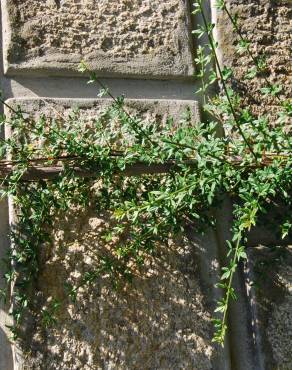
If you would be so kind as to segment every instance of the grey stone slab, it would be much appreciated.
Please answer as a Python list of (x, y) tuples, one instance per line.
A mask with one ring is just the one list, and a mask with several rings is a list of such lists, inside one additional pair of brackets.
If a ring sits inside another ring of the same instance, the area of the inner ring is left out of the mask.
[[(237, 299), (229, 302), (227, 325), (231, 360), (232, 363), (231, 368), (235, 370), (259, 370), (257, 362), (253, 337), (250, 309), (250, 303), (247, 297), (243, 266), (240, 264), (236, 270), (233, 279), (232, 285), (236, 293)], [(232, 201), (229, 196), (226, 196), (220, 208), (216, 209), (216, 233), (218, 245), (218, 253), (220, 257), (221, 266), (228, 266), (229, 264), (227, 240), (231, 241), (233, 237), (232, 233), (233, 217), (232, 213), (233, 209)]]
[(84, 59), (92, 69), (102, 76), (119, 76), (151, 78), (186, 78), (192, 76), (194, 72), (192, 50), (190, 12), (188, 0), (170, 0), (166, 2), (155, 0), (118, 0), (49, 0), (45, 1), (31, 0), (3, 0), (3, 25), (5, 70), (8, 75), (29, 73), (51, 75), (76, 75), (79, 62)]
[[(10, 79), (6, 77), (3, 84), (3, 89), (5, 94), (5, 98), (19, 97), (24, 98), (34, 98), (39, 96), (50, 98), (77, 98), (95, 99), (99, 89), (97, 85), (93, 84), (87, 84), (87, 78), (65, 77), (53, 77), (49, 78), (41, 77), (28, 77), (17, 76), (16, 78)], [(202, 98), (200, 94), (196, 94), (193, 92), (199, 89), (199, 85), (198, 81), (176, 80), (148, 80), (106, 78), (101, 81), (105, 84), (116, 97), (122, 95), (132, 99), (160, 99), (199, 100)]]
[(292, 370), (292, 364), (291, 344), (292, 340), (292, 246), (273, 247), (257, 246), (248, 249), (247, 284), (252, 316), (254, 343), (257, 353), (259, 370)]

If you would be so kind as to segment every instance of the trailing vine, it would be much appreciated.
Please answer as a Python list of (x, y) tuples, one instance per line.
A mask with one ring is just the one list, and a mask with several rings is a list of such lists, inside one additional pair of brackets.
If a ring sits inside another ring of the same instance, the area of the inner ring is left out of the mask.
[[(157, 243), (166, 243), (172, 234), (182, 233), (190, 225), (195, 233), (216, 225), (215, 211), (228, 193), (233, 202), (233, 239), (227, 242), (229, 264), (222, 268), (222, 275), (218, 287), (225, 292), (216, 309), (214, 341), (223, 345), (227, 327), (229, 300), (237, 298), (232, 279), (239, 264), (247, 258), (245, 247), (248, 232), (276, 201), (285, 206), (287, 210), (277, 224), (278, 231), (284, 239), (291, 232), (292, 140), (287, 129), (292, 112), (291, 102), (281, 100), (282, 86), (271, 84), (266, 77), (262, 88), (263, 104), (266, 95), (274, 97), (281, 107), (277, 122), (273, 122), (266, 116), (256, 116), (245, 106), (239, 93), (232, 89), (233, 69), (220, 65), (217, 54), (218, 43), (213, 36), (214, 25), (209, 22), (204, 11), (202, 0), (195, 0), (193, 13), (202, 15), (202, 23), (194, 33), (200, 38), (207, 35), (208, 43), (198, 49), (196, 61), (198, 70), (197, 76), (201, 81), (201, 91), (205, 96), (204, 110), (212, 117), (199, 124), (193, 124), (191, 112), (187, 111), (179, 122), (170, 118), (166, 123), (146, 120), (131, 112), (124, 97), (116, 98), (84, 63), (80, 63), (80, 72), (90, 74), (90, 83), (98, 83), (101, 88), (100, 96), (107, 96), (113, 101), (95, 120), (87, 121), (78, 110), (67, 116), (59, 112), (55, 118), (42, 115), (38, 118), (28, 116), (19, 108), (11, 107), (5, 103), (9, 113), (1, 118), (1, 124), (9, 127), (11, 135), (0, 144), (0, 171), (2, 179), (2, 195), (13, 199), (17, 222), (11, 232), (12, 247), (7, 258), (7, 291), (0, 291), (3, 298), (9, 297), (12, 283), (12, 314), (14, 323), (11, 329), (14, 339), (19, 338), (26, 313), (33, 309), (33, 288), (39, 272), (39, 256), (42, 246), (50, 242), (50, 230), (56, 217), (74, 207), (86, 208), (93, 205), (97, 212), (111, 211), (115, 226), (103, 236), (108, 241), (117, 240), (111, 254), (102, 255), (96, 252), (100, 268), (87, 271), (78, 282), (67, 281), (66, 286), (69, 296), (75, 301), (79, 289), (93, 282), (102, 275), (109, 275), (116, 286), (122, 277), (131, 280), (137, 267), (141, 266), (148, 255), (154, 253)], [(256, 78), (257, 74), (268, 68), (262, 59), (252, 54), (249, 41), (241, 33), (237, 18), (232, 16), (224, 0), (219, 0), (216, 7), (227, 14), (239, 39), (237, 47), (239, 54), (247, 53), (254, 65), (247, 73), (247, 79)], [(50, 308), (43, 312), (44, 325), (54, 324), (55, 315), (61, 303), (54, 300)], [(217, 96), (208, 99), (208, 87), (216, 82), (221, 89)], [(143, 166), (143, 174), (131, 171)], [(49, 175), (48, 169), (59, 169)], [(218, 135), (223, 126), (225, 135)]]

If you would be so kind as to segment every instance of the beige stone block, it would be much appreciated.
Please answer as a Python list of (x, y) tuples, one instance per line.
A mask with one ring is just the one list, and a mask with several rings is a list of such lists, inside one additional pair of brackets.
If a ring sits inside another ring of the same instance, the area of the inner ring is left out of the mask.
[(30, 0), (3, 0), (3, 13), (5, 68), (8, 75), (29, 73), (51, 75), (78, 75), (77, 67), (81, 60), (85, 60), (92, 70), (96, 71), (101, 76), (115, 76), (157, 78), (186, 78), (192, 76), (194, 72), (193, 63), (189, 1), (185, 0), (171, 0), (166, 2), (157, 0), (50, 0), (46, 1)]
[[(191, 241), (181, 237), (170, 240), (167, 246), (160, 245), (154, 254), (145, 260), (145, 265), (137, 271), (131, 283), (121, 283), (115, 290), (109, 277), (98, 278), (91, 286), (80, 289), (74, 304), (67, 297), (63, 282), (78, 283), (85, 272), (98, 267), (97, 259), (100, 254), (111, 255), (112, 243), (105, 242), (103, 236), (109, 229), (111, 222), (109, 213), (97, 214), (95, 207), (85, 210), (78, 210), (59, 217), (53, 225), (53, 243), (48, 247), (42, 247), (42, 265), (38, 279), (35, 303), (36, 311), (33, 324), (27, 328), (26, 341), (23, 348), (28, 368), (67, 369), (77, 370), (81, 368), (86, 370), (113, 369), (151, 369), (172, 370), (183, 369), (226, 370), (230, 369), (228, 355), (224, 358), (227, 352), (219, 348), (211, 342), (213, 327), (211, 319), (213, 307), (210, 303), (210, 291), (202, 286), (199, 264), (200, 258), (209, 259), (209, 269), (212, 261), (209, 249), (215, 241), (210, 236), (202, 243), (195, 244)], [(57, 314), (57, 323), (47, 328), (43, 327), (40, 311), (48, 307), (54, 296), (63, 303)]]
[[(78, 284), (86, 271), (98, 268), (100, 254), (114, 257), (115, 241), (106, 241), (105, 236), (114, 222), (111, 213), (97, 211), (97, 204), (93, 195), (91, 207), (79, 207), (57, 215), (51, 227), (51, 242), (40, 247), (40, 270), (34, 292), (34, 314), (26, 327), (21, 348), (23, 352), (23, 369), (44, 368), (49, 370), (68, 369), (77, 370), (122, 369), (150, 369), (173, 370), (181, 369), (230, 370), (230, 360), (228, 354), (228, 344), (224, 350), (212, 343), (213, 328), (212, 319), (216, 296), (214, 286), (220, 272), (215, 234), (211, 232), (200, 238), (190, 230), (188, 235), (179, 235), (169, 239), (167, 245), (158, 245), (154, 254), (147, 257), (144, 266), (136, 269), (132, 283), (121, 282), (118, 289), (114, 289), (110, 278), (106, 276), (96, 279), (92, 285), (79, 290), (75, 304), (69, 301), (64, 283)], [(105, 98), (97, 101), (51, 100), (45, 102), (39, 99), (31, 100), (14, 99), (7, 102), (13, 106), (20, 105), (24, 111), (36, 116), (42, 112), (54, 116), (57, 112), (67, 116), (73, 106), (79, 106), (81, 114), (87, 119), (95, 116), (111, 102)], [(188, 101), (126, 100), (126, 106), (133, 112), (139, 112), (146, 119), (156, 118), (162, 123), (170, 114), (176, 118), (189, 106), (195, 122), (199, 120), (198, 106), (196, 102)], [(54, 297), (63, 302), (56, 315), (57, 321), (52, 327), (44, 327), (41, 312), (49, 308)]]
[[(261, 57), (266, 57), (267, 71), (250, 80), (245, 79), (245, 75), (255, 65), (251, 58), (247, 53), (240, 55), (236, 50), (236, 46), (240, 39), (234, 30), (231, 22), (224, 11), (217, 11), (218, 21), (216, 27), (216, 33), (219, 44), (219, 50), (222, 64), (230, 67), (234, 70), (233, 85), (243, 98), (244, 104), (249, 105), (255, 115), (268, 115), (273, 125), (278, 118), (278, 112), (282, 110), (278, 100), (271, 97), (265, 99), (259, 89), (267, 85), (266, 79), (272, 84), (279, 84), (283, 86), (280, 96), (280, 101), (291, 98), (292, 91), (291, 56), (291, 34), (292, 30), (291, 15), (291, 1), (282, 0), (273, 2), (268, 0), (259, 1), (255, 0), (248, 1), (244, 0), (226, 0), (227, 6), (233, 16), (237, 16), (238, 25), (244, 38), (250, 42), (250, 49), (254, 58)], [(287, 127), (291, 127), (291, 123), (287, 121)]]

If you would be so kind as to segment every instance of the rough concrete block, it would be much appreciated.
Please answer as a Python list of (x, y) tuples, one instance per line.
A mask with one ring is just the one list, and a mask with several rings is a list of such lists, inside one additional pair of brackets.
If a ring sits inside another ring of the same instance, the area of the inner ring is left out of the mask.
[(193, 63), (189, 4), (187, 0), (170, 0), (166, 2), (157, 0), (98, 0), (49, 0), (45, 1), (31, 0), (3, 0), (3, 12), (5, 68), (8, 74), (17, 74), (30, 73), (56, 75), (78, 75), (77, 68), (81, 60), (85, 60), (100, 76), (119, 76), (132, 77), (137, 76), (151, 78), (185, 78), (193, 75), (194, 70)]
[[(75, 303), (71, 303), (66, 296), (64, 282), (77, 283), (84, 272), (98, 267), (96, 260), (98, 254), (109, 254), (114, 246), (103, 238), (111, 223), (110, 214), (98, 214), (94, 207), (86, 210), (78, 210), (59, 217), (53, 226), (54, 241), (51, 245), (42, 248), (42, 266), (38, 280), (35, 304), (37, 308), (34, 324), (29, 327), (26, 333), (27, 340), (23, 349), (26, 356), (25, 362), (30, 368), (63, 369), (125, 369), (151, 369), (174, 370), (180, 369), (231, 370), (227, 352), (211, 343), (213, 326), (211, 321), (213, 306), (208, 301), (209, 291), (202, 286), (199, 268), (200, 252), (209, 268), (213, 263), (213, 273), (216, 268), (215, 256), (208, 251), (217, 244), (210, 236), (203, 243), (198, 242), (195, 248), (192, 242), (178, 238), (169, 241), (168, 246), (159, 246), (154, 256), (147, 258), (145, 266), (136, 273), (132, 282), (114, 289), (110, 278), (97, 279), (91, 287), (80, 289)], [(54, 297), (63, 303), (57, 314), (57, 323), (49, 328), (43, 327), (40, 311), (48, 308)]]
[[(28, 368), (65, 369), (151, 369), (174, 370), (180, 369), (231, 370), (228, 348), (228, 342), (224, 351), (211, 342), (213, 330), (212, 317), (218, 292), (214, 292), (214, 285), (220, 273), (217, 252), (217, 244), (215, 234), (211, 232), (200, 238), (190, 230), (188, 235), (169, 240), (168, 245), (159, 245), (155, 254), (146, 258), (145, 266), (141, 270), (137, 269), (132, 283), (123, 285), (117, 290), (113, 289), (111, 279), (104, 277), (96, 280), (92, 286), (80, 290), (75, 305), (68, 298), (63, 282), (77, 283), (85, 272), (98, 266), (98, 255), (103, 254), (110, 255), (114, 249), (114, 244), (105, 241), (104, 234), (107, 233), (113, 221), (109, 212), (99, 213), (94, 205), (86, 209), (78, 208), (57, 216), (52, 227), (52, 242), (42, 246), (40, 258), (41, 266), (34, 301), (36, 309), (32, 324), (27, 327), (22, 348), (25, 360), (23, 362)], [(71, 106), (79, 106), (81, 114), (85, 117), (93, 117), (111, 102), (105, 98), (97, 101), (51, 100), (46, 103), (40, 99), (30, 100), (13, 99), (7, 102), (15, 106), (19, 104), (23, 110), (36, 116), (44, 112), (53, 116), (57, 111), (64, 115), (69, 114)], [(177, 119), (187, 106), (190, 106), (195, 122), (199, 120), (197, 102), (185, 101), (128, 100), (125, 105), (135, 112), (140, 112), (144, 118), (158, 118), (162, 123), (170, 114)], [(49, 328), (44, 327), (40, 312), (48, 308), (54, 297), (63, 303), (57, 314), (57, 323)]]
[(254, 343), (257, 354), (257, 369), (262, 370), (292, 370), (291, 340), (292, 342), (292, 269), (291, 265), (292, 259), (292, 246), (278, 247), (268, 247), (260, 246), (248, 249), (248, 259), (247, 270), (249, 299), (250, 299), (253, 327)]
[[(279, 84), (284, 86), (281, 92), (280, 100), (289, 99), (292, 93), (291, 74), (291, 34), (292, 30), (291, 19), (291, 1), (287, 0), (276, 1), (264, 0), (259, 1), (255, 0), (226, 0), (226, 4), (232, 15), (237, 17), (237, 21), (243, 37), (251, 42), (251, 52), (254, 57), (264, 56), (269, 70), (264, 75), (260, 75), (247, 82), (244, 76), (254, 64), (251, 58), (247, 53), (239, 54), (236, 50), (236, 46), (239, 41), (239, 37), (233, 29), (233, 26), (226, 13), (222, 11), (218, 11), (218, 21), (216, 27), (216, 33), (219, 44), (219, 51), (222, 64), (230, 67), (234, 70), (233, 84), (244, 98), (244, 103), (252, 108), (252, 111), (257, 115), (267, 114), (270, 118), (272, 123), (276, 121), (278, 117), (277, 113), (283, 109), (273, 97), (265, 98), (264, 104), (259, 104), (263, 99), (260, 89), (266, 86), (265, 76), (271, 84)], [(291, 127), (291, 123), (287, 122), (288, 127)]]

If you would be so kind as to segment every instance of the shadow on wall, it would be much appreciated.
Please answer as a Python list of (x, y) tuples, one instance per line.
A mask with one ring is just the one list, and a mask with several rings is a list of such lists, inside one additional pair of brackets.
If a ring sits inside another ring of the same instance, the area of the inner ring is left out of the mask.
[[(0, 369), (7, 370), (12, 370), (13, 368), (13, 357), (11, 345), (10, 346), (9, 340), (6, 333), (0, 328)], [(0, 314), (1, 316), (1, 312), (0, 310)]]
[[(152, 369), (213, 369), (218, 353), (217, 349), (211, 344), (212, 328), (210, 309), (206, 307), (198, 275), (197, 261), (192, 243), (182, 238), (169, 241), (168, 246), (159, 246), (156, 255), (149, 257), (145, 267), (136, 271), (136, 275), (132, 284), (125, 284), (115, 291), (109, 278), (101, 278), (90, 288), (80, 289), (75, 305), (69, 301), (64, 290), (64, 282), (69, 281), (77, 283), (86, 270), (91, 269), (98, 265), (98, 253), (111, 254), (114, 244), (106, 243), (102, 236), (112, 222), (108, 213), (97, 216), (94, 208), (85, 211), (77, 210), (73, 212), (65, 219), (56, 220), (52, 246), (44, 246), (41, 261), (43, 265), (36, 289), (34, 313), (25, 333), (26, 340), (23, 346), (27, 356), (26, 363), (29, 369)], [(64, 302), (57, 313), (58, 322), (49, 327), (45, 328), (40, 312), (48, 308), (53, 296)]]
[[(11, 318), (8, 317), (8, 308), (2, 302), (0, 299), (0, 370), (9, 370), (13, 369), (13, 358), (11, 345), (9, 342), (8, 334), (8, 330), (4, 326), (10, 322), (7, 321)], [(2, 258), (6, 257), (6, 254), (9, 247), (9, 242), (8, 235), (9, 231), (8, 212), (8, 206), (6, 200), (1, 200), (0, 203), (0, 288), (4, 288), (4, 273), (6, 272), (4, 269), (5, 264), (3, 264)]]
[(288, 370), (292, 369), (291, 339), (292, 327), (292, 246), (285, 245), (281, 246), (266, 247), (262, 246), (252, 247), (247, 249), (248, 255), (248, 272), (249, 282), (251, 286), (250, 293), (250, 298), (252, 305), (255, 332), (258, 336), (257, 345), (259, 346), (259, 350), (263, 355), (263, 368), (267, 370), (279, 369)]

